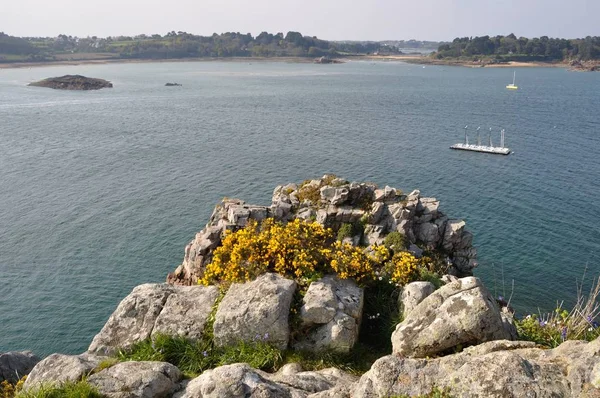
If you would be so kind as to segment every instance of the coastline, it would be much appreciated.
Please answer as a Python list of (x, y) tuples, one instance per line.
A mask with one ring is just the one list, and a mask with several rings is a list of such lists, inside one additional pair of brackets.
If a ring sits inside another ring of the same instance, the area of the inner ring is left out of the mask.
[(130, 59), (112, 58), (69, 60), (30, 62), (0, 63), (0, 69), (13, 69), (39, 67), (58, 66), (98, 65), (115, 64), (146, 63), (186, 62), (212, 62), (216, 61), (223, 62), (275, 62), (298, 63), (314, 63), (314, 58), (298, 57), (224, 57), (220, 58), (216, 57), (203, 57), (201, 58), (181, 58), (159, 59)]
[[(53, 61), (31, 62), (0, 63), (0, 69), (12, 69), (55, 66), (100, 65), (115, 64), (148, 63), (183, 62), (273, 62), (296, 63), (316, 63), (315, 58), (309, 57), (203, 57), (199, 58), (142, 59), (103, 58), (93, 59), (61, 60)], [(482, 67), (493, 68), (526, 68), (537, 67), (568, 68), (572, 66), (564, 62), (553, 63), (549, 62), (525, 62), (509, 61), (505, 63), (482, 63), (474, 61), (464, 61), (451, 59), (445, 60), (432, 59), (425, 55), (403, 54), (399, 55), (354, 55), (335, 58), (342, 61), (359, 61), (404, 62), (413, 64), (439, 66), (454, 66), (476, 68)]]

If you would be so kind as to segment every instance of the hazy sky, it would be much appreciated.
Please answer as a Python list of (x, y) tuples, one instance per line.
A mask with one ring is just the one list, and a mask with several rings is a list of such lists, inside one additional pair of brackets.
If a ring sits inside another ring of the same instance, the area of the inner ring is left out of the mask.
[(262, 31), (276, 32), (298, 31), (306, 35), (332, 40), (377, 40), (392, 39), (451, 40), (458, 36), (496, 35), (513, 33), (518, 36), (535, 37), (543, 36), (571, 38), (600, 35), (600, 0), (356, 0), (112, 0), (0, 0), (0, 31), (17, 36), (55, 36), (62, 33), (75, 36), (106, 36), (164, 33), (174, 30), (203, 35), (233, 31), (256, 35)]

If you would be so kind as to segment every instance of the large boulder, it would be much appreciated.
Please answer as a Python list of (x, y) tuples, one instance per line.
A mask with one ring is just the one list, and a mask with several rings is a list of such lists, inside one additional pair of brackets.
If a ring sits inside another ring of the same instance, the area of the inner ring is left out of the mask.
[(22, 352), (12, 352), (0, 353), (0, 382), (5, 380), (11, 383), (15, 383), (25, 375), (29, 374), (34, 367), (41, 359), (35, 355), (30, 351), (24, 351)]
[(512, 339), (511, 333), (505, 329), (500, 311), (494, 299), (477, 277), (467, 277), (450, 283), (442, 287), (427, 297), (408, 314), (404, 320), (396, 328), (392, 336), (393, 352), (407, 357), (421, 357), (432, 356), (458, 346), (476, 345), (491, 340)]
[(24, 389), (34, 388), (43, 384), (60, 383), (68, 381), (78, 381), (92, 373), (104, 358), (98, 356), (86, 354), (76, 355), (66, 355), (57, 353), (49, 356), (37, 364), (29, 374), (24, 385)]
[(334, 276), (326, 276), (320, 280), (311, 283), (303, 299), (303, 303), (300, 314), (304, 327), (312, 327), (311, 332), (303, 339), (296, 343), (295, 348), (316, 351), (327, 349), (343, 352), (348, 352), (354, 345), (358, 338), (364, 303), (364, 291), (351, 280), (340, 279)]
[(176, 396), (178, 398), (219, 398), (223, 397), (234, 398), (292, 398), (292, 395), (288, 389), (267, 379), (265, 373), (252, 368), (246, 364), (232, 364), (205, 371), (199, 376), (188, 383), (184, 391)]
[(159, 334), (175, 335), (193, 339), (201, 339), (206, 322), (219, 295), (219, 289), (215, 286), (196, 286), (184, 287), (182, 286), (175, 289), (173, 293), (167, 298), (162, 310), (156, 319), (154, 327), (152, 331), (152, 336)]
[(600, 396), (600, 384), (598, 370), (600, 366), (600, 340), (589, 343), (578, 341), (569, 341), (552, 350), (537, 349), (533, 342), (513, 342), (504, 340), (490, 342), (466, 349), (460, 353), (433, 359), (413, 359), (395, 355), (386, 356), (376, 361), (368, 372), (363, 375), (353, 391), (353, 398), (401, 396), (425, 396), (435, 387), (442, 389), (449, 388), (451, 396), (478, 398), (562, 397), (583, 397), (591, 398)]
[(145, 362), (123, 362), (110, 367), (90, 376), (87, 380), (90, 384), (96, 387), (102, 395), (112, 398), (154, 398), (171, 397), (178, 387), (178, 383), (182, 378), (182, 373), (173, 365), (168, 363), (151, 361)]
[(127, 348), (136, 343), (158, 333), (164, 333), (192, 338), (199, 338), (203, 332), (204, 326), (218, 295), (218, 289), (214, 287), (195, 286), (191, 287), (175, 286), (164, 284), (145, 284), (136, 287), (118, 306), (102, 329), (94, 338), (88, 350), (89, 353), (111, 354), (115, 352), (117, 348)]
[(177, 398), (218, 398), (222, 397), (235, 398), (298, 398), (326, 396), (334, 397), (337, 395), (318, 395), (331, 391), (338, 391), (343, 386), (351, 386), (357, 381), (356, 377), (345, 373), (337, 369), (332, 368), (315, 371), (303, 372), (297, 364), (286, 365), (278, 373), (272, 374), (251, 368), (248, 364), (239, 363), (219, 367), (205, 372), (188, 383), (184, 391), (176, 395)]
[(270, 342), (281, 349), (287, 348), (289, 340), (289, 327), (288, 320), (291, 302), (296, 288), (296, 283), (279, 275), (271, 273), (260, 275), (256, 280), (241, 284), (232, 284), (219, 306), (216, 315), (214, 325), (214, 339), (216, 344), (221, 346), (234, 344), (240, 341), (254, 341), (259, 336), (261, 340)]

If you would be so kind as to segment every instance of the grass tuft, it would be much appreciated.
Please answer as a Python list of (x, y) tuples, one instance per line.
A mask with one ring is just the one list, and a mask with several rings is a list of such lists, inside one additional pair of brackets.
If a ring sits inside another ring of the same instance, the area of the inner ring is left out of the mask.
[(66, 382), (59, 385), (50, 385), (52, 384), (43, 385), (34, 389), (22, 390), (15, 395), (15, 398), (101, 398), (103, 397), (94, 386), (85, 381), (81, 381), (77, 382)]

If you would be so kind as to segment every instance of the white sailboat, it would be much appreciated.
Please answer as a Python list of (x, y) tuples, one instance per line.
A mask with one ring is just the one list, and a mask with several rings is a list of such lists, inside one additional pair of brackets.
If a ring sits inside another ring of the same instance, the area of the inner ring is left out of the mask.
[(516, 73), (516, 71), (515, 70), (513, 76), (513, 80), (512, 84), (509, 84), (505, 87), (508, 89), (510, 89), (514, 90), (518, 89), (518, 86), (515, 85)]

